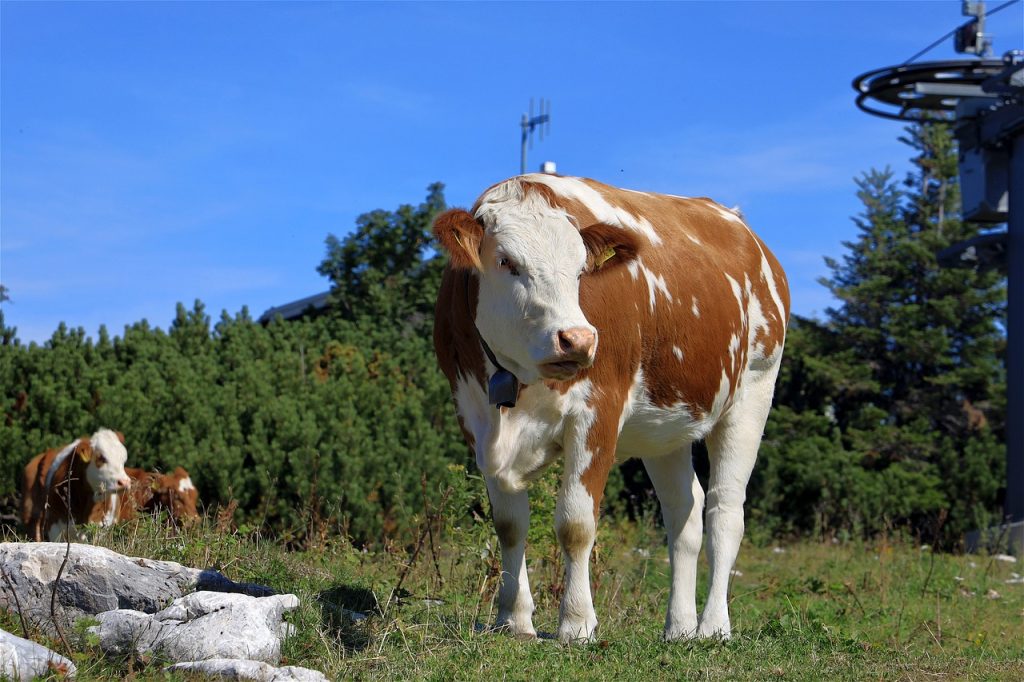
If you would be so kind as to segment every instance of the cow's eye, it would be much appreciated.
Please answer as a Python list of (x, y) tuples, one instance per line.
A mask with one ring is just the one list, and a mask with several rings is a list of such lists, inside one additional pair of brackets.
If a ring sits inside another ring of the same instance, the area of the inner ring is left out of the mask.
[(512, 276), (519, 276), (520, 274), (517, 268), (513, 262), (507, 257), (501, 257), (499, 260), (499, 266), (500, 268), (508, 270)]

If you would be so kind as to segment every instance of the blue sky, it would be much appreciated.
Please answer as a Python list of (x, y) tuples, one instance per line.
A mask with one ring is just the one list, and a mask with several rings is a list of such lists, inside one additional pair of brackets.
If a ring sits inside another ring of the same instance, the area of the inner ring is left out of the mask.
[[(831, 301), (816, 279), (825, 273), (823, 255), (839, 256), (856, 231), (851, 219), (859, 210), (853, 179), (872, 166), (906, 172), (909, 149), (897, 141), (902, 125), (857, 111), (850, 82), (859, 73), (901, 62), (962, 22), (959, 0), (920, 2), (448, 3), (26, 3), (5, 1), (0, 6), (0, 280), (11, 292), (3, 313), (23, 341), (46, 341), (61, 321), (94, 335), (102, 323), (116, 336), (138, 319), (166, 329), (179, 302), (203, 301), (213, 316), (247, 307), (254, 313), (328, 288), (316, 271), (328, 233), (347, 234), (361, 212), (423, 201), (428, 183), (443, 181), (450, 205), (469, 205), (481, 190), (519, 170), (519, 119), (533, 96), (552, 100), (551, 134), (531, 150), (530, 169), (553, 159), (562, 173), (587, 176), (624, 187), (714, 198), (739, 207), (788, 269), (797, 314), (820, 314)], [(1024, 46), (1022, 3), (989, 18), (996, 54)], [(921, 60), (955, 58), (950, 39)]]

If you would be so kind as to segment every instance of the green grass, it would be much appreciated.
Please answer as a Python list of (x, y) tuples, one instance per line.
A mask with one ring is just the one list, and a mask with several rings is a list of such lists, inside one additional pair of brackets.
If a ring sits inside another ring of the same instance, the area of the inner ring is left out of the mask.
[[(595, 644), (565, 646), (551, 640), (521, 641), (482, 628), (493, 620), (498, 563), (488, 523), (436, 533), (434, 549), (425, 541), (414, 564), (407, 569), (413, 546), (366, 553), (338, 540), (314, 550), (290, 552), (256, 534), (218, 529), (210, 522), (177, 535), (151, 519), (96, 533), (97, 543), (127, 554), (216, 567), (235, 580), (257, 582), (299, 595), (303, 606), (289, 617), (299, 630), (284, 646), (284, 664), (317, 668), (333, 679), (751, 679), (975, 679), (1024, 680), (1024, 585), (1005, 583), (1023, 567), (986, 557), (937, 554), (905, 542), (826, 544), (801, 542), (778, 549), (743, 544), (730, 593), (734, 636), (729, 642), (663, 643), (660, 638), (668, 587), (668, 564), (660, 533), (649, 525), (604, 523), (592, 568), (600, 630)], [(555, 543), (537, 532), (529, 553), (538, 631), (556, 631), (561, 566)], [(158, 661), (110, 661), (82, 637), (75, 659), (81, 679), (189, 679), (160, 674)], [(17, 618), (7, 613), (0, 625), (20, 634)], [(367, 620), (352, 623), (344, 610), (369, 613)]]

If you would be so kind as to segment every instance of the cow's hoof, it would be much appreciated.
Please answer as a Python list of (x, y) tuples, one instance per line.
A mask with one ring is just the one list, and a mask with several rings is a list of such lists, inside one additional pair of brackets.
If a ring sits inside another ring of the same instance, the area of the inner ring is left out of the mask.
[(574, 622), (570, 621), (564, 622), (560, 624), (558, 632), (558, 639), (562, 642), (567, 644), (580, 643), (589, 643), (594, 641), (596, 628), (597, 624), (595, 619), (593, 622), (585, 621)]
[(531, 622), (525, 623), (518, 623), (513, 620), (498, 620), (490, 630), (490, 632), (505, 633), (510, 635), (519, 640), (527, 641), (532, 640), (537, 638), (537, 633)]
[(697, 629), (696, 637), (700, 639), (715, 639), (725, 641), (731, 639), (731, 630), (729, 622), (727, 621), (723, 624), (717, 624), (702, 622)]
[(697, 624), (689, 625), (666, 626), (663, 635), (663, 639), (668, 642), (683, 641), (694, 639), (697, 635)]

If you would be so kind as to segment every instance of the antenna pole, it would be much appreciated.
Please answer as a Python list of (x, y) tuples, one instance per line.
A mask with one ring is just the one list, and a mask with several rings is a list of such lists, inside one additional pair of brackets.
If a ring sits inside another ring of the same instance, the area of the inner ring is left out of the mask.
[(532, 135), (535, 128), (539, 127), (542, 141), (545, 132), (550, 133), (550, 101), (540, 99), (540, 112), (537, 116), (533, 116), (533, 100), (531, 97), (529, 114), (523, 113), (520, 124), (522, 133), (521, 140), (520, 174), (525, 174), (527, 167), (527, 148), (532, 145)]
[(528, 116), (524, 113), (521, 120), (522, 133), (521, 142), (521, 155), (520, 174), (526, 174), (527, 156), (527, 148), (529, 133), (532, 129), (530, 125)]

